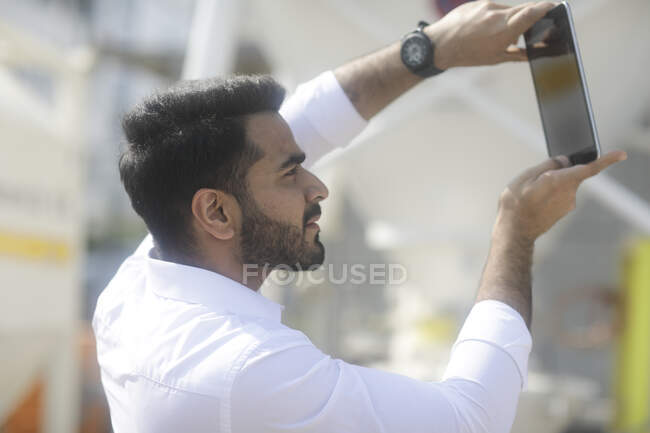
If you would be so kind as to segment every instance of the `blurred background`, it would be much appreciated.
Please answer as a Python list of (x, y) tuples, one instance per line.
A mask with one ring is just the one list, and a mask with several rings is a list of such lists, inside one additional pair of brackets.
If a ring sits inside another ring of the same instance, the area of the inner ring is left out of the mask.
[[(122, 141), (120, 116), (147, 94), (182, 78), (206, 74), (271, 73), (290, 90), (321, 72), (397, 40), (423, 18), (433, 22), (461, 1), (419, 0), (0, 0), (0, 432), (110, 432), (110, 420), (98, 373), (90, 322), (97, 297), (119, 266), (147, 233), (131, 207), (118, 179), (117, 161)], [(398, 263), (407, 269), (407, 278), (398, 285), (306, 284), (281, 285), (270, 279), (261, 292), (286, 306), (282, 321), (305, 332), (321, 350), (347, 361), (388, 370), (425, 380), (439, 380), (461, 323), (470, 309), (486, 256), (499, 193), (512, 177), (545, 157), (545, 144), (528, 65), (524, 63), (485, 68), (453, 69), (420, 85), (375, 118), (353, 145), (320, 161), (314, 170), (329, 185), (330, 197), (323, 205), (322, 234), (329, 263)], [(629, 159), (583, 185), (576, 210), (537, 243), (534, 273), (534, 343), (528, 389), (522, 396), (513, 432), (650, 432), (650, 33), (650, 0), (575, 0), (571, 3), (602, 147), (626, 149)]]

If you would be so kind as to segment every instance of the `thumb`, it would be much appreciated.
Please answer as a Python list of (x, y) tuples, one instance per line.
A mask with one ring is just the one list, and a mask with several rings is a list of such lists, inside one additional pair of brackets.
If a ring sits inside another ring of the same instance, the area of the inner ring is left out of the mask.
[(628, 158), (626, 152), (619, 150), (611, 151), (591, 163), (584, 165), (576, 165), (560, 172), (560, 178), (571, 178), (578, 183), (580, 183), (588, 178), (596, 175), (611, 165), (624, 160)]

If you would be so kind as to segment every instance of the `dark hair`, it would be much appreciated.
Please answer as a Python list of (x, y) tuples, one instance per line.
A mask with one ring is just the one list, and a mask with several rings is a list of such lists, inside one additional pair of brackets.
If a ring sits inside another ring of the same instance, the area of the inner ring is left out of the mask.
[(193, 250), (193, 236), (188, 226), (191, 216), (191, 202), (195, 192), (202, 187), (218, 189), (238, 197), (246, 191), (245, 177), (249, 167), (262, 156), (261, 150), (246, 139), (245, 116), (265, 111), (278, 111), (286, 91), (270, 76), (236, 76), (231, 78), (183, 81), (165, 91), (152, 95), (125, 115), (122, 124), (128, 144), (119, 161), (120, 177), (135, 211), (142, 217), (160, 249), (167, 254), (180, 255), (191, 255)]

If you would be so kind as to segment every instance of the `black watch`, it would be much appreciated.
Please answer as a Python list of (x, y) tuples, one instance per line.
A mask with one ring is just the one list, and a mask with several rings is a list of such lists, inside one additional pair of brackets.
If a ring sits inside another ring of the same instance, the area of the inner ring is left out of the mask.
[(420, 21), (417, 29), (407, 34), (402, 38), (400, 54), (403, 63), (413, 73), (426, 78), (436, 75), (444, 71), (435, 67), (434, 60), (435, 46), (428, 36), (423, 31), (424, 27), (428, 26), (428, 22)]

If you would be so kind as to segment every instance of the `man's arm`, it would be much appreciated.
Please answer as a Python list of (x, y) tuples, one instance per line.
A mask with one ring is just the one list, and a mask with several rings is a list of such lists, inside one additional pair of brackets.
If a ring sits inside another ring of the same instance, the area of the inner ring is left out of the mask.
[[(262, 343), (253, 351), (234, 380), (231, 395), (231, 430), (240, 432), (295, 433), (365, 432), (412, 433), (507, 433), (511, 428), (522, 383), (520, 371), (525, 370), (525, 364), (519, 365), (521, 358), (512, 348), (528, 344), (514, 332), (510, 332), (511, 339), (500, 335), (497, 341), (486, 344), (475, 339), (484, 336), (484, 322), (487, 316), (497, 332), (512, 328), (526, 330), (520, 316), (513, 320), (506, 315), (475, 308), (468, 319), (475, 326), (464, 327), (461, 338), (467, 339), (454, 350), (443, 382), (424, 382), (400, 375), (350, 364), (322, 353), (297, 331), (280, 335)], [(251, 408), (255, 408), (255, 416), (251, 416)]]
[[(423, 29), (435, 45), (435, 55), (434, 62), (437, 68), (444, 69), (460, 66), (488, 65), (509, 61), (517, 61), (526, 60), (525, 51), (513, 46), (517, 41), (518, 37), (529, 28), (556, 4), (552, 2), (531, 3), (510, 7), (483, 0), (465, 4), (455, 9), (440, 20)], [(333, 71), (345, 93), (363, 118), (368, 120), (401, 95), (420, 82), (422, 78), (409, 71), (402, 62), (400, 56), (400, 42), (396, 42), (378, 51), (343, 65)]]
[(492, 235), (492, 244), (477, 296), (477, 302), (484, 300), (497, 300), (509, 305), (521, 314), (529, 328), (532, 320), (531, 295), (531, 269), (534, 241), (547, 231), (560, 219), (575, 208), (576, 193), (579, 186), (584, 180), (597, 174), (609, 166), (628, 157), (623, 151), (614, 151), (587, 165), (578, 165), (566, 168), (569, 160), (565, 157), (550, 159), (539, 165), (526, 170), (505, 189), (500, 198), (498, 215)]
[[(626, 157), (625, 152), (611, 152), (591, 164), (564, 168), (568, 160), (549, 160), (526, 171), (509, 185), (500, 198), (500, 209), (493, 235), (494, 241), (479, 293), (478, 300), (462, 328), (441, 383), (429, 383), (394, 374), (353, 365), (324, 355), (301, 333), (292, 330), (261, 343), (244, 362), (232, 385), (231, 416), (233, 431), (297, 432), (366, 431), (401, 432), (483, 432), (508, 433), (514, 420), (518, 397), (525, 379), (531, 342), (523, 318), (530, 323), (530, 258), (534, 241), (573, 208), (577, 189), (582, 181)], [(255, 416), (250, 416), (250, 407), (256, 407)]]
[[(421, 77), (412, 73), (403, 65), (400, 55), (400, 42), (396, 42), (384, 48), (327, 72), (300, 86), (283, 104), (280, 113), (289, 125), (297, 142), (307, 154), (306, 168), (336, 147), (348, 145), (365, 127), (368, 120), (398, 97), (421, 81)], [(523, 32), (555, 5), (551, 2), (529, 3), (513, 7), (504, 6), (482, 0), (460, 6), (424, 30), (436, 46), (434, 61), (438, 68), (447, 69), (458, 66), (486, 65), (507, 61), (517, 61), (526, 59), (525, 51), (512, 46)]]

